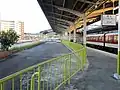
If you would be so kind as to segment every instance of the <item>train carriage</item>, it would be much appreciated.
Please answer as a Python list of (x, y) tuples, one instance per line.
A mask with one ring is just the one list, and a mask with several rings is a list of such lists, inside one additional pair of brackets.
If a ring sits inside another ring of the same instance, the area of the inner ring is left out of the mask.
[(91, 35), (87, 35), (87, 44), (90, 44), (99, 46), (103, 47), (116, 48), (118, 47), (118, 33), (106, 33), (108, 34), (104, 33), (106, 34), (97, 34), (93, 35), (95, 34)]

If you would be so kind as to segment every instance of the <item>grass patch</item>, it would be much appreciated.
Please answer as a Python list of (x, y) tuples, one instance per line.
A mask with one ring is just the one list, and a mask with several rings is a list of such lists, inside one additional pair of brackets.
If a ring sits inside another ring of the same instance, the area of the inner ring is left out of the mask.
[(67, 40), (62, 40), (62, 43), (73, 50), (73, 51), (77, 51), (81, 49), (82, 47), (83, 49), (83, 45), (77, 43), (71, 42)]
[(16, 52), (20, 51), (32, 48), (36, 46), (40, 45), (40, 42), (35, 42), (37, 43), (34, 43), (26, 45), (19, 47), (14, 47), (9, 50), (16, 51), (18, 51)]

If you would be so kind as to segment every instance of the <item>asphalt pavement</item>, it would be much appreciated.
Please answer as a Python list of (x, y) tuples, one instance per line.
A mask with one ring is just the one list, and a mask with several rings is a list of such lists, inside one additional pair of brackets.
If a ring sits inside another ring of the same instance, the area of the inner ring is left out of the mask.
[(83, 72), (84, 73), (80, 72), (76, 74), (78, 75), (76, 75), (70, 80), (72, 81), (70, 85), (71, 86), (66, 87), (67, 89), (65, 90), (120, 90), (120, 80), (117, 80), (113, 78), (113, 74), (116, 73), (117, 57), (116, 55), (102, 51), (90, 48), (87, 48), (87, 56), (89, 63), (88, 69)]
[(0, 62), (0, 78), (2, 78), (9, 75), (14, 73), (18, 71), (28, 67), (42, 62), (52, 58), (55, 57), (68, 53), (70, 53), (70, 49), (69, 51), (64, 45), (60, 43), (50, 42), (45, 42), (47, 43), (42, 43), (42, 44), (31, 49), (25, 50), (12, 55), (13, 56), (11, 56), (3, 61)]

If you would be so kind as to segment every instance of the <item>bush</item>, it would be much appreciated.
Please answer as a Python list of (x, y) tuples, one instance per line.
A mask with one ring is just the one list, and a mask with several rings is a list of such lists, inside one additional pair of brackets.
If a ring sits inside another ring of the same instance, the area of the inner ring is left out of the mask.
[(19, 37), (15, 31), (13, 30), (9, 30), (7, 31), (0, 31), (0, 37), (1, 49), (4, 51), (8, 51), (9, 50), (9, 46), (10, 47), (17, 42)]

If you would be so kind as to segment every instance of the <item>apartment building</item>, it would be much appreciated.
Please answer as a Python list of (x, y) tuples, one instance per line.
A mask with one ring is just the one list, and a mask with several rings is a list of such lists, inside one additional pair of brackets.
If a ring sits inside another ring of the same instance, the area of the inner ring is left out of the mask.
[(24, 22), (18, 21), (16, 21), (15, 26), (15, 30), (20, 37), (20, 40), (24, 40)]
[(0, 28), (1, 32), (2, 30), (6, 31), (11, 29), (16, 31), (19, 36), (20, 36), (19, 40), (24, 40), (24, 22), (18, 21), (13, 21), (1, 20), (0, 24)]
[(1, 26), (0, 24), (1, 28), (0, 30), (2, 31), (2, 30), (6, 31), (11, 29), (14, 30), (15, 30), (15, 21), (9, 21), (1, 20)]

